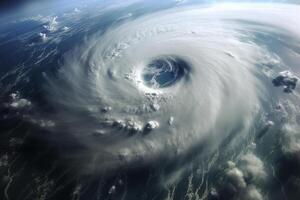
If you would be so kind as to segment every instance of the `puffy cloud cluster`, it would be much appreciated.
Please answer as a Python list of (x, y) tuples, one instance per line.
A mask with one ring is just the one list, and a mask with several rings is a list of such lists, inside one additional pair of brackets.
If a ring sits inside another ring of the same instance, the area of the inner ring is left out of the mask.
[(279, 87), (279, 86), (283, 86), (284, 88), (284, 92), (289, 93), (290, 93), (296, 88), (297, 80), (298, 82), (298, 77), (296, 76), (291, 72), (287, 70), (285, 71), (280, 72), (276, 78), (274, 78), (272, 82), (273, 82), (274, 86)]
[(18, 92), (14, 93), (13, 93), (10, 95), (12, 100), (10, 104), (10, 107), (18, 109), (16, 108), (23, 108), (27, 107), (31, 105), (31, 102), (28, 100), (24, 98), (21, 98)]
[(241, 170), (244, 172), (244, 176), (248, 178), (260, 179), (266, 177), (266, 174), (264, 170), (264, 165), (262, 161), (252, 153), (248, 153), (241, 158), (240, 165)]
[(224, 198), (228, 199), (251, 200), (260, 200), (264, 199), (259, 188), (258, 187), (263, 183), (267, 176), (265, 171), (263, 162), (255, 155), (252, 153), (247, 153), (240, 158), (237, 163), (228, 160), (226, 171), (225, 169), (225, 178), (224, 178), (222, 188), (218, 194), (220, 199), (224, 199)]
[(281, 142), (281, 146), (283, 153), (288, 154), (299, 153), (300, 151), (300, 126), (297, 124), (285, 124), (283, 128), (283, 130), (284, 134), (282, 135)]
[(50, 17), (48, 20), (47, 24), (43, 26), (45, 27), (44, 28), (51, 32), (56, 31), (57, 29), (58, 24), (57, 19), (59, 17), (55, 16), (54, 17)]

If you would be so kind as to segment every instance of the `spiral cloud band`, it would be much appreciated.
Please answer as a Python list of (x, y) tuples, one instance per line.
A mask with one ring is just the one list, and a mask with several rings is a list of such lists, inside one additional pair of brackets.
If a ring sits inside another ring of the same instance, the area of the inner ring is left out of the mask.
[[(66, 57), (65, 65), (59, 71), (59, 80), (49, 80), (52, 100), (65, 108), (78, 111), (79, 115), (72, 113), (75, 122), (82, 117), (82, 112), (91, 117), (95, 123), (74, 124), (71, 133), (102, 162), (100, 166), (96, 164), (98, 168), (109, 168), (134, 162), (146, 163), (161, 157), (171, 159), (189, 152), (190, 150), (206, 143), (202, 154), (211, 154), (227, 138), (234, 132), (238, 132), (236, 140), (241, 140), (250, 134), (254, 121), (264, 109), (263, 103), (268, 101), (268, 87), (261, 78), (270, 79), (270, 73), (276, 73), (280, 68), (266, 72), (262, 67), (258, 66), (258, 62), (276, 64), (281, 61), (274, 52), (270, 52), (267, 47), (254, 41), (256, 33), (275, 34), (291, 34), (298, 38), (299, 34), (297, 15), (298, 9), (290, 6), (248, 5), (223, 4), (210, 7), (191, 7), (166, 10), (117, 24), (105, 31), (86, 39), (85, 44), (80, 46)], [(288, 19), (292, 23), (285, 23)]]
[[(138, 0), (84, 1), (68, 1), (31, 4), (38, 7), (42, 13), (35, 16), (29, 11), (36, 7), (28, 7), (20, 15), (4, 17), (0, 24), (0, 49), (1, 53), (0, 88), (0, 129), (1, 135), (0, 170), (2, 175), (0, 199), (145, 199), (157, 199), (256, 200), (298, 200), (300, 188), (300, 103), (299, 99), (300, 55), (300, 6), (295, 4), (257, 3), (212, 3), (202, 4), (191, 1), (142, 1)], [(53, 4), (53, 9), (48, 13), (41, 8), (48, 7)]]

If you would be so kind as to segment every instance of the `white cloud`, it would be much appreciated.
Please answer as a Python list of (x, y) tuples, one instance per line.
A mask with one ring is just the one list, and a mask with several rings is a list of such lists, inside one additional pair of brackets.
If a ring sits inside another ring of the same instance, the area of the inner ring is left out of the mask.
[(241, 157), (237, 163), (231, 161), (227, 162), (226, 178), (224, 184), (230, 184), (234, 187), (234, 191), (236, 195), (234, 199), (243, 200), (261, 200), (264, 198), (260, 192), (258, 188), (257, 190), (258, 185), (256, 181), (257, 180), (262, 178), (263, 180), (266, 176), (266, 173), (264, 169), (264, 165), (262, 161), (256, 156), (252, 153), (247, 153)]
[(228, 177), (230, 182), (237, 188), (245, 188), (246, 186), (246, 181), (245, 183), (243, 172), (238, 169), (239, 168), (234, 167), (234, 168), (228, 170), (226, 173)]
[(55, 16), (54, 17), (50, 17), (48, 21), (48, 24), (43, 26), (45, 27), (44, 28), (51, 32), (53, 32), (57, 30), (58, 25), (57, 18), (59, 17)]
[(255, 186), (251, 185), (248, 187), (247, 188), (245, 194), (242, 194), (243, 198), (242, 196), (241, 199), (250, 200), (263, 200), (263, 196), (261, 194), (257, 189)]
[(10, 95), (12, 99), (12, 103), (11, 101), (10, 105), (13, 109), (14, 108), (22, 108), (27, 107), (31, 105), (31, 102), (28, 100), (24, 98), (20, 98), (20, 96), (18, 92), (14, 93), (13, 93)]
[(47, 33), (39, 33), (39, 35), (41, 38), (43, 42), (47, 41), (48, 39), (47, 35), (45, 34)]
[(246, 177), (252, 177), (256, 179), (259, 179), (267, 177), (264, 169), (264, 165), (262, 161), (252, 153), (248, 153), (242, 157), (240, 163), (240, 167)]
[(289, 123), (291, 124), (285, 124), (283, 128), (283, 134), (281, 140), (282, 149), (284, 153), (299, 153), (300, 151), (300, 127), (298, 124), (294, 123), (293, 124)]

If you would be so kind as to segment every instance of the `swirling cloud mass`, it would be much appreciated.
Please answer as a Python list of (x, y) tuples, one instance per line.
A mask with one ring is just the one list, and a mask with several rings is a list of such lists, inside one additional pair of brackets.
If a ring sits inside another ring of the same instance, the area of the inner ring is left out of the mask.
[[(55, 159), (63, 163), (63, 170), (67, 169), (76, 174), (76, 186), (72, 194), (81, 199), (89, 198), (126, 199), (230, 199), (258, 200), (263, 199), (296, 199), (299, 194), (300, 162), (299, 156), (300, 144), (299, 90), (297, 86), (300, 58), (300, 7), (296, 5), (280, 4), (217, 4), (213, 5), (192, 5), (175, 7), (133, 17), (131, 13), (125, 15), (107, 28), (88, 34), (83, 41), (65, 53), (59, 65), (54, 71), (43, 71), (41, 88), (46, 107), (22, 96), (20, 89), (9, 90), (10, 96), (5, 104), (6, 108), (18, 113), (22, 120), (39, 127), (46, 134), (31, 133), (32, 137), (55, 150)], [(50, 33), (60, 31), (60, 17), (55, 16), (44, 28), (50, 29), (39, 43), (41, 45), (58, 43), (57, 38)], [(63, 33), (69, 32), (70, 28), (63, 25), (62, 29)], [(55, 183), (59, 183), (59, 179), (53, 178)], [(77, 14), (84, 11), (76, 9)]]

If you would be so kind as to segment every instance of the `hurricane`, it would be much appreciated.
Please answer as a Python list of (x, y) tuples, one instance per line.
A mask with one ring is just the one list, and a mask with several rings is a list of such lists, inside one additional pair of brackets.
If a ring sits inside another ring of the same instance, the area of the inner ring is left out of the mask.
[[(35, 86), (40, 92), (37, 100), (22, 93), (23, 85), (29, 85), (22, 74), (34, 73), (23, 65), (14, 72), (8, 72), (1, 80), (3, 84), (10, 75), (16, 73), (17, 77), (3, 93), (3, 112), (9, 111), (1, 121), (15, 118), (33, 128), (22, 134), (21, 163), (27, 160), (32, 144), (39, 142), (34, 151), (46, 152), (41, 161), (48, 164), (37, 164), (31, 161), (40, 174), (44, 174), (44, 165), (51, 165), (43, 178), (48, 189), (42, 193), (50, 199), (65, 198), (70, 189), (72, 199), (237, 199), (245, 200), (278, 199), (296, 199), (299, 182), (299, 155), (300, 107), (298, 82), (300, 55), (300, 6), (291, 4), (261, 3), (221, 3), (181, 6), (177, 6), (135, 15), (134, 10), (102, 28), (86, 26), (88, 32), (82, 41), (73, 43), (71, 48), (63, 54), (53, 68), (36, 72), (40, 83)], [(32, 45), (48, 45), (41, 55), (56, 60), (55, 54), (45, 54), (46, 49), (58, 44), (63, 38), (56, 39), (62, 33), (68, 33), (69, 28), (61, 25), (60, 17), (55, 16), (44, 26), (49, 32), (39, 33), (40, 40), (33, 40)], [(3, 125), (6, 139), (15, 130)], [(98, 20), (106, 20), (103, 15)], [(10, 199), (6, 190), (6, 199)], [(37, 61), (39, 66), (44, 61)], [(84, 12), (77, 9), (75, 13)]]

